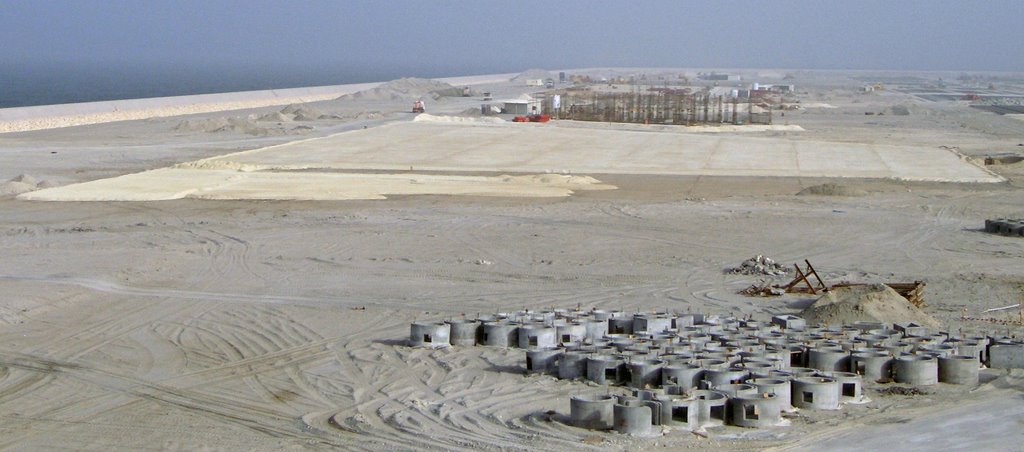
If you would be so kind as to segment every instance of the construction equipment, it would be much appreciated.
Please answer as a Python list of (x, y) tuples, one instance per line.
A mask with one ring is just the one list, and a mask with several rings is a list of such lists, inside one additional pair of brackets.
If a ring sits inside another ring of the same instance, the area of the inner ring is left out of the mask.
[(425, 111), (425, 105), (423, 101), (421, 100), (416, 100), (412, 108), (412, 113), (424, 113)]

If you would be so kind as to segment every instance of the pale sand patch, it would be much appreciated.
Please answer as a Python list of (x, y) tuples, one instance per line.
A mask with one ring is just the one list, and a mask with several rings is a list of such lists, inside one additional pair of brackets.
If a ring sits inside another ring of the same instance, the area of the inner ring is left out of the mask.
[(25, 193), (18, 199), (42, 201), (155, 201), (188, 198), (230, 200), (336, 200), (385, 199), (387, 195), (458, 195), (504, 197), (565, 197), (578, 190), (604, 190), (616, 188), (590, 177), (552, 174), (513, 176), (473, 176), (414, 174), (379, 174), (292, 172), (242, 172), (225, 169), (164, 168), (129, 175)]
[(955, 151), (934, 147), (798, 140), (782, 137), (757, 137), (653, 130), (647, 131), (594, 128), (578, 123), (567, 126), (548, 123), (457, 124), (438, 122), (406, 122), (246, 151), (194, 162), (191, 166), (258, 170), (262, 169), (409, 170), (434, 171), (596, 174), (642, 174), (794, 177), (878, 178), (916, 181), (975, 182), (1002, 182), (1003, 178), (968, 161)]

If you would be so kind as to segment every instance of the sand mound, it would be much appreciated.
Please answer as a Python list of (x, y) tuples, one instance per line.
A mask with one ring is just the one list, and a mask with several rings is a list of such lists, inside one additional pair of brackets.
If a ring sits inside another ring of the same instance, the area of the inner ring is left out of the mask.
[(410, 101), (429, 98), (437, 100), (443, 97), (453, 97), (462, 95), (462, 90), (449, 84), (430, 79), (408, 78), (403, 78), (385, 83), (375, 88), (341, 96), (338, 100), (349, 99), (372, 100), (389, 100), (396, 101), (403, 100)]
[(281, 115), (292, 115), (295, 121), (311, 121), (329, 118), (318, 110), (311, 107), (292, 104), (286, 107), (279, 112)]
[(797, 196), (865, 196), (869, 193), (863, 190), (849, 187), (833, 183), (828, 183), (824, 184), (811, 186), (804, 189), (797, 193)]
[(896, 105), (889, 108), (887, 110), (888, 113), (893, 115), (900, 116), (907, 116), (911, 114), (911, 109), (906, 105), (899, 104), (901, 105)]
[(434, 115), (423, 113), (416, 116), (413, 120), (413, 122), (433, 122), (456, 123), (491, 123), (495, 124), (500, 123), (505, 123), (506, 121), (500, 118), (492, 117), (485, 117), (481, 116), (475, 117), (456, 116)]
[(1, 184), (0, 185), (0, 196), (15, 196), (24, 193), (36, 190), (40, 188), (46, 188), (39, 186), (39, 182), (32, 176), (26, 174), (22, 174), (10, 180)]
[(256, 120), (258, 122), (285, 122), (292, 121), (292, 117), (281, 112), (273, 112), (258, 117)]
[(13, 181), (10, 181), (0, 184), (0, 196), (13, 196), (36, 190), (36, 186), (22, 182)]
[(530, 79), (544, 79), (551, 78), (551, 73), (543, 69), (536, 69), (529, 69), (522, 72), (510, 79), (510, 81), (517, 82), (524, 82)]
[(54, 182), (47, 180), (42, 180), (36, 186), (38, 189), (51, 188), (58, 186), (58, 184)]
[(912, 322), (936, 330), (942, 327), (938, 321), (910, 303), (891, 288), (883, 284), (833, 288), (799, 314), (810, 324), (821, 324), (836, 325), (849, 324), (859, 321), (890, 323)]
[(34, 187), (38, 185), (38, 181), (33, 177), (26, 174), (22, 174), (10, 180), (13, 182), (21, 182), (30, 185)]
[(266, 136), (281, 135), (288, 132), (280, 128), (270, 128), (258, 126), (255, 120), (244, 118), (235, 117), (227, 118), (222, 118), (192, 119), (184, 120), (174, 127), (174, 131), (215, 133), (230, 132), (241, 133), (253, 136)]

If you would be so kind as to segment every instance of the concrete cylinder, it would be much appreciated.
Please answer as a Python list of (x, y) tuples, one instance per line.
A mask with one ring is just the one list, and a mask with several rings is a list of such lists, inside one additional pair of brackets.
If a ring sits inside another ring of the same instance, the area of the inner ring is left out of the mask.
[(558, 362), (558, 378), (562, 379), (571, 380), (583, 378), (587, 375), (587, 360), (588, 356), (585, 352), (571, 351), (563, 354)]
[(894, 371), (895, 381), (902, 383), (906, 383), (920, 386), (933, 385), (938, 382), (938, 361), (933, 357), (925, 355), (903, 355), (896, 358), (894, 365)]
[(802, 377), (792, 380), (791, 384), (792, 394), (791, 399), (794, 406), (798, 408), (833, 410), (839, 409), (840, 405), (840, 395), (839, 386), (834, 378), (822, 377)]
[(847, 372), (831, 372), (827, 375), (835, 380), (839, 386), (840, 400), (841, 403), (860, 403), (863, 399), (863, 380), (861, 376), (855, 373)]
[(441, 348), (450, 346), (450, 327), (447, 323), (441, 322), (413, 322), (410, 327), (410, 336), (409, 345), (415, 347)]
[(613, 406), (613, 421), (614, 429), (619, 433), (635, 435), (645, 435), (651, 433), (652, 423), (652, 413), (651, 408), (642, 401), (637, 399), (620, 397), (618, 402)]
[(850, 353), (839, 348), (816, 348), (810, 350), (808, 354), (808, 367), (824, 371), (848, 371), (850, 368)]
[(546, 348), (544, 349), (532, 349), (526, 350), (526, 369), (527, 373), (539, 373), (554, 372), (558, 371), (557, 362), (563, 352), (561, 349), (553, 348)]
[(587, 337), (586, 326), (582, 323), (573, 322), (556, 326), (556, 341), (561, 344), (570, 343), (579, 343), (584, 341)]
[(600, 340), (609, 332), (607, 319), (600, 320), (595, 318), (596, 319), (587, 319), (582, 322), (584, 326), (586, 339), (593, 342)]
[(979, 374), (980, 366), (977, 358), (969, 355), (953, 355), (955, 356), (941, 357), (938, 360), (938, 381), (951, 384), (970, 385), (976, 385), (979, 381)]
[(817, 376), (820, 372), (820, 370), (802, 367), (792, 367), (790, 368), (771, 372), (770, 377), (786, 377), (793, 378)]
[(587, 357), (586, 365), (586, 379), (598, 384), (617, 384), (622, 382), (620, 375), (620, 368), (623, 364), (622, 359), (607, 355), (595, 355)]
[(968, 356), (972, 356), (980, 362), (982, 362), (985, 345), (980, 342), (972, 340), (962, 340), (957, 343), (957, 355)]
[(748, 378), (764, 378), (769, 376), (772, 370), (775, 370), (775, 365), (767, 362), (753, 361), (745, 361), (733, 366), (746, 370), (748, 374)]
[(775, 394), (755, 394), (733, 397), (729, 398), (729, 416), (730, 424), (741, 427), (754, 428), (767, 427), (779, 424), (781, 420), (781, 406)]
[(718, 387), (719, 386), (743, 382), (749, 374), (745, 369), (732, 367), (727, 369), (710, 369), (706, 370), (703, 377), (705, 384), (705, 389)]
[(630, 377), (629, 386), (635, 388), (640, 388), (640, 389), (660, 386), (661, 380), (661, 369), (664, 364), (664, 361), (656, 359), (633, 361), (626, 364), (630, 371)]
[(609, 333), (614, 334), (624, 334), (628, 335), (633, 333), (633, 318), (617, 317), (617, 318), (608, 318), (609, 326)]
[(791, 401), (792, 395), (791, 380), (782, 378), (756, 378), (748, 381), (748, 384), (754, 385), (760, 394), (774, 394), (782, 411), (792, 411), (794, 408)]
[(727, 361), (718, 359), (710, 358), (705, 359), (699, 359), (698, 362), (699, 365), (706, 370), (716, 370), (727, 369), (729, 365)]
[(928, 344), (921, 347), (921, 350), (929, 352), (935, 356), (940, 357), (945, 357), (952, 356), (957, 354), (957, 347), (952, 344), (941, 343), (939, 344)]
[(446, 321), (450, 326), (450, 344), (456, 346), (475, 346), (478, 342), (482, 330), (482, 326), (480, 322), (474, 320), (458, 319)]
[(749, 396), (758, 394), (757, 388), (755, 386), (748, 384), (741, 383), (737, 384), (729, 384), (717, 386), (711, 389), (725, 394), (731, 398), (739, 396)]
[(616, 403), (615, 397), (608, 395), (598, 394), (600, 395), (583, 395), (573, 396), (570, 400), (570, 423), (576, 427), (597, 430), (607, 430), (612, 428), (614, 424), (614, 410), (613, 408)]
[(894, 359), (891, 355), (885, 352), (878, 352), (867, 351), (852, 354), (851, 369), (854, 373), (862, 375), (864, 380), (874, 382), (883, 382), (891, 380), (892, 376), (892, 367)]
[(704, 427), (724, 424), (726, 419), (726, 406), (728, 398), (725, 394), (719, 392), (707, 390), (696, 390), (693, 394), (689, 407), (689, 428), (692, 430), (697, 430)]
[(672, 328), (673, 318), (668, 316), (661, 316), (639, 315), (634, 317), (633, 332), (644, 331), (651, 333), (658, 333)]
[(519, 348), (527, 349), (536, 348), (550, 348), (558, 345), (556, 338), (556, 329), (552, 327), (540, 324), (530, 324), (519, 326), (517, 334), (518, 344)]
[(675, 385), (690, 388), (698, 387), (705, 371), (703, 368), (695, 364), (677, 364), (673, 363), (667, 365), (662, 368), (662, 386)]
[(518, 345), (518, 325), (504, 321), (497, 321), (493, 322), (484, 322), (483, 329), (482, 343), (487, 346), (502, 347), (513, 347)]

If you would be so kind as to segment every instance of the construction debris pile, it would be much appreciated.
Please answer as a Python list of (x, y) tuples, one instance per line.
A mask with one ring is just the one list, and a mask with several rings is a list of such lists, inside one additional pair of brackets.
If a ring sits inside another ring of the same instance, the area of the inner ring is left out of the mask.
[(985, 232), (1016, 236), (1024, 236), (1024, 219), (998, 219), (994, 220), (985, 220)]
[[(765, 427), (787, 425), (781, 413), (798, 409), (835, 410), (848, 403), (865, 403), (864, 384), (897, 382), (919, 387), (938, 384), (977, 385), (982, 364), (997, 368), (1024, 368), (1024, 340), (998, 336), (966, 336), (942, 332), (912, 322), (890, 323), (863, 321), (839, 325), (809, 326), (805, 319), (791, 315), (775, 315), (769, 322), (701, 314), (670, 312), (627, 313), (620, 311), (552, 309), (538, 312), (523, 311), (436, 322), (416, 322), (411, 325), (409, 344), (416, 347), (485, 346), (524, 349), (526, 374), (552, 374), (561, 379), (585, 381), (606, 387), (592, 394), (571, 398), (569, 422), (576, 427), (642, 435), (653, 433), (654, 426), (682, 426), (694, 432), (725, 424), (743, 427)], [(611, 396), (611, 387), (625, 387), (625, 394)]]
[(778, 263), (772, 259), (762, 255), (757, 255), (746, 260), (739, 266), (734, 268), (728, 269), (727, 273), (733, 274), (748, 275), (776, 276), (783, 276), (790, 272), (788, 268)]

